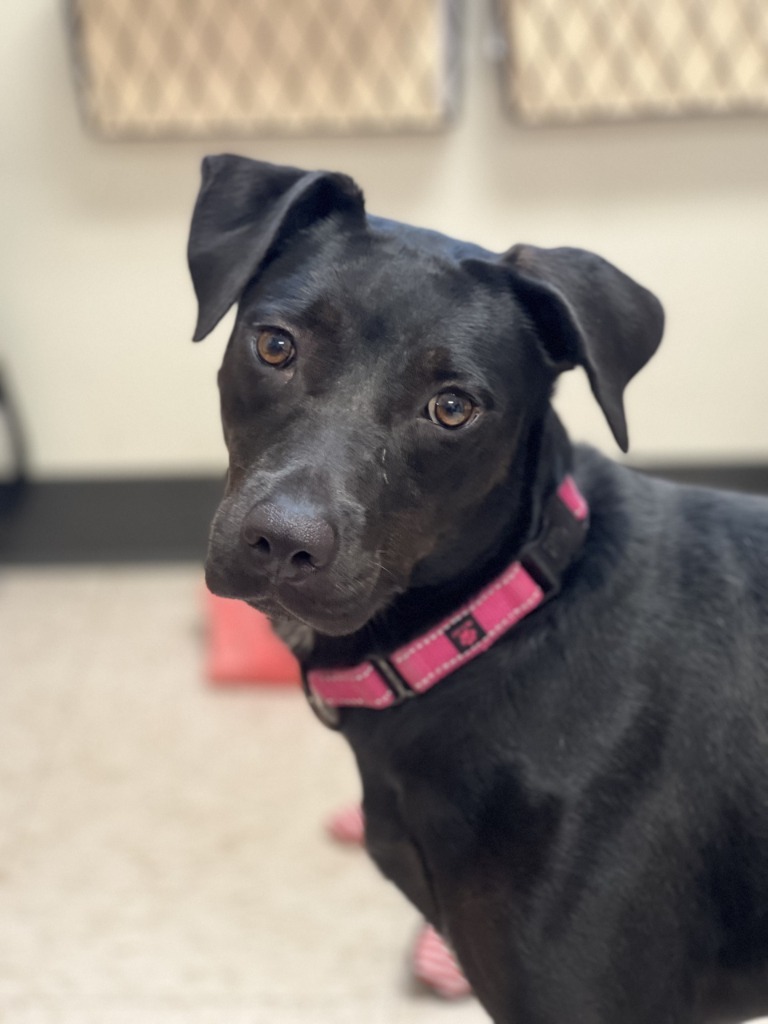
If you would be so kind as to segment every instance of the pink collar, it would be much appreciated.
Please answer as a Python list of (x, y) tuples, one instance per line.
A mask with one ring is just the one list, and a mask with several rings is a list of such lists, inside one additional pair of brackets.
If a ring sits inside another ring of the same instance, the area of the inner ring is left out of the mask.
[(340, 707), (385, 709), (423, 693), (486, 650), (514, 625), (559, 591), (561, 576), (582, 544), (588, 524), (588, 506), (572, 478), (567, 475), (546, 505), (540, 534), (505, 571), (464, 605), (425, 634), (396, 649), (388, 658), (375, 657), (354, 667), (335, 669), (311, 669), (303, 675), (305, 692), (314, 710), (326, 725), (337, 727)]

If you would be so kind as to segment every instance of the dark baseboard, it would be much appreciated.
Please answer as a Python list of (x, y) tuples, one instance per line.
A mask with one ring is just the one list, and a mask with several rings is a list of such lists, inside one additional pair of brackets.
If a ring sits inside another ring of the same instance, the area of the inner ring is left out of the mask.
[(711, 464), (681, 464), (637, 466), (633, 467), (649, 474), (685, 484), (703, 486), (726, 490), (768, 495), (768, 463), (729, 464), (725, 465)]
[(31, 482), (0, 490), (0, 564), (44, 564), (181, 561), (203, 561), (211, 519), (223, 492), (223, 477), (91, 480), (74, 479)]
[[(47, 480), (0, 487), (0, 564), (142, 563), (203, 560), (210, 522), (223, 490), (223, 478), (202, 476), (185, 478), (96, 480), (92, 479)], [(642, 470), (682, 482), (768, 494), (768, 464), (730, 465), (680, 465), (659, 467), (643, 466)]]

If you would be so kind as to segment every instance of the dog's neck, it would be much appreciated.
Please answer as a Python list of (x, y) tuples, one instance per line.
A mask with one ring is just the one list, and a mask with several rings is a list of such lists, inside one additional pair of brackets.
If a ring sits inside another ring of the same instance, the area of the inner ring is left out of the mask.
[(275, 623), (276, 630), (303, 663), (314, 666), (351, 665), (372, 655), (383, 655), (418, 634), (462, 604), (503, 570), (539, 531), (545, 504), (571, 469), (572, 455), (571, 444), (559, 419), (550, 407), (542, 419), (531, 426), (506, 480), (478, 515), (469, 543), (436, 566), (418, 566), (414, 574), (412, 586), (355, 634), (343, 637), (330, 637), (317, 633), (300, 623), (284, 621)]

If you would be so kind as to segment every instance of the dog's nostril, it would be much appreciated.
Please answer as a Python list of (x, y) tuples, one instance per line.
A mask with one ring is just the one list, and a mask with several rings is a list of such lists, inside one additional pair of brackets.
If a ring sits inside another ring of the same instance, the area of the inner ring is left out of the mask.
[(297, 551), (292, 555), (290, 560), (292, 565), (297, 568), (303, 570), (311, 569), (315, 567), (315, 561), (310, 553), (306, 551)]
[(272, 545), (261, 529), (246, 522), (242, 529), (242, 538), (254, 551), (264, 556), (270, 556), (272, 549)]
[(255, 542), (249, 541), (253, 549), (263, 555), (268, 556), (271, 552), (271, 546), (268, 540), (264, 537), (260, 537)]

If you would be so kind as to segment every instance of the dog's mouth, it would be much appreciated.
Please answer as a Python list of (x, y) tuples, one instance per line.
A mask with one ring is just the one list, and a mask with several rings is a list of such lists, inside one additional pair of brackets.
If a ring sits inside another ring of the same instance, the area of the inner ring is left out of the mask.
[(299, 581), (273, 582), (267, 578), (249, 573), (240, 568), (225, 568), (213, 557), (209, 557), (206, 567), (206, 584), (213, 593), (222, 597), (241, 600), (270, 617), (296, 620), (321, 633), (332, 636), (349, 635), (359, 630), (384, 607), (401, 588), (392, 584), (385, 586), (381, 569), (374, 569), (364, 576), (343, 580), (332, 574), (312, 574)]
[(371, 593), (357, 598), (343, 598), (336, 601), (311, 597), (283, 588), (279, 588), (263, 595), (246, 598), (248, 604), (272, 617), (288, 617), (304, 624), (321, 633), (338, 636), (351, 634), (361, 629), (380, 608), (379, 602), (373, 601)]
[(380, 608), (375, 605), (368, 605), (355, 602), (335, 607), (328, 606), (318, 602), (296, 602), (291, 595), (277, 600), (269, 596), (246, 599), (249, 605), (265, 613), (271, 618), (290, 618), (310, 627), (317, 632), (330, 636), (341, 636), (350, 635), (361, 629)]

